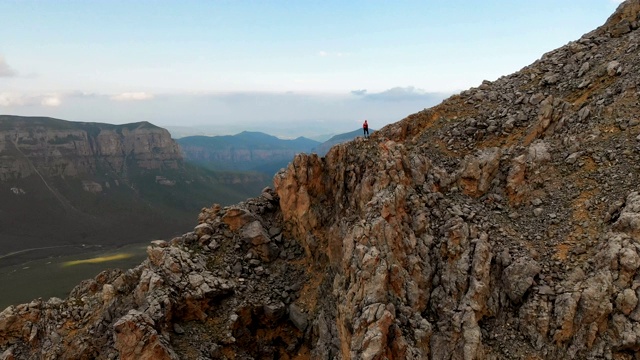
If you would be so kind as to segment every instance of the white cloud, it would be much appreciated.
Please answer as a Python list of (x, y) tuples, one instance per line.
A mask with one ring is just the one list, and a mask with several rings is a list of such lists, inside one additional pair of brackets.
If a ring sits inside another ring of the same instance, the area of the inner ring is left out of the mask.
[(427, 102), (431, 102), (444, 99), (450, 95), (446, 93), (439, 93), (427, 92), (424, 90), (416, 88), (412, 86), (405, 87), (395, 87), (381, 92), (373, 93), (367, 92), (366, 89), (355, 90), (351, 91), (351, 94), (367, 100), (391, 102), (412, 101), (418, 101), (423, 100)]
[(2, 92), (1, 94), (0, 92), (0, 107), (20, 106), (24, 105), (26, 99), (20, 94), (6, 92)]
[(11, 77), (16, 75), (16, 73), (6, 62), (3, 56), (0, 56), (0, 77)]
[(56, 107), (62, 104), (63, 95), (59, 94), (27, 94), (11, 92), (2, 92), (0, 95), (0, 107), (12, 107), (35, 106), (40, 105), (50, 107)]
[(342, 57), (350, 55), (347, 53), (339, 52), (335, 52), (319, 51), (317, 54), (318, 56), (323, 57)]
[(51, 107), (56, 107), (61, 105), (62, 101), (61, 97), (58, 95), (50, 95), (42, 98), (41, 102), (41, 105)]
[(129, 92), (125, 93), (120, 93), (122, 94), (112, 96), (111, 99), (117, 101), (134, 101), (149, 100), (154, 98), (154, 96), (155, 95), (144, 92)]

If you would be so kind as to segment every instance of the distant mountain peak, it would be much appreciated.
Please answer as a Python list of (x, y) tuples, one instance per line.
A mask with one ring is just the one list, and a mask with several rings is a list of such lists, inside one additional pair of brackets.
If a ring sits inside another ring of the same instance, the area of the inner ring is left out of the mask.
[(244, 131), (236, 135), (218, 136), (189, 136), (176, 140), (180, 145), (187, 160), (212, 169), (228, 170), (255, 171), (265, 173), (271, 176), (289, 163), (297, 153), (309, 151), (320, 143), (301, 137), (293, 140), (283, 139), (261, 132)]

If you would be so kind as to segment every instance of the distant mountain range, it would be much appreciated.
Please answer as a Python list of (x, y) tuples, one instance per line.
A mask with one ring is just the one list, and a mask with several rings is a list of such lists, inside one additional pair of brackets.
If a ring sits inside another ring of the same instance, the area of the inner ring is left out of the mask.
[(235, 135), (217, 136), (188, 136), (176, 140), (181, 148), (186, 160), (203, 167), (215, 170), (244, 171), (252, 171), (272, 175), (278, 172), (281, 168), (285, 168), (297, 153), (316, 153), (323, 157), (333, 145), (352, 140), (357, 137), (362, 135), (362, 129), (347, 133), (336, 135), (323, 143), (303, 137), (299, 137), (292, 140), (282, 139), (260, 132), (252, 132), (246, 131)]
[(286, 167), (297, 153), (308, 152), (322, 143), (303, 137), (291, 140), (285, 140), (260, 132), (252, 132), (246, 131), (235, 135), (219, 136), (192, 136), (181, 138), (177, 140), (187, 160), (210, 169), (237, 171), (253, 171), (271, 175), (275, 174), (280, 169)]
[[(182, 233), (193, 224), (193, 216), (203, 207), (213, 203), (230, 204), (258, 194), (271, 177), (260, 174), (212, 171), (185, 163), (178, 146), (166, 130), (146, 122), (120, 125), (74, 122), (42, 117), (5, 116), (0, 116), (0, 254), (3, 265), (31, 257), (29, 249), (66, 247), (96, 244), (113, 245), (144, 241)], [(5, 256), (18, 251), (15, 256)], [(65, 248), (66, 254), (73, 249)]]
[[(236, 134), (245, 131), (250, 131), (245, 128), (234, 131), (228, 128), (221, 128), (218, 126), (174, 126), (170, 125), (163, 128), (167, 129), (170, 133), (173, 139), (178, 139), (191, 136), (207, 136), (211, 137), (216, 136), (223, 136), (219, 134), (229, 134), (233, 133)], [(279, 129), (273, 129), (273, 131), (269, 130), (268, 133), (282, 139), (290, 139), (296, 136), (303, 136), (306, 138), (320, 142), (324, 142), (337, 134), (335, 132), (309, 135), (307, 134), (301, 135), (294, 133), (297, 129), (289, 129), (283, 132), (281, 128)], [(253, 130), (253, 131), (265, 133), (265, 130)]]

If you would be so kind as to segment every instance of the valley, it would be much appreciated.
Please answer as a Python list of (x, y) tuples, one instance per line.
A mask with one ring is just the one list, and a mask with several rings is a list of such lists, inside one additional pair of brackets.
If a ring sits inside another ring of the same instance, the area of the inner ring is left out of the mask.
[(121, 125), (78, 123), (56, 119), (0, 116), (0, 243), (2, 247), (0, 254), (0, 287), (15, 289), (0, 296), (0, 307), (37, 297), (66, 296), (72, 285), (110, 267), (129, 267), (140, 262), (143, 251), (132, 258), (74, 267), (77, 271), (57, 267), (65, 259), (81, 259), (99, 252), (130, 248), (134, 244), (179, 236), (190, 228), (198, 211), (215, 203), (227, 205), (255, 196), (272, 183), (273, 175), (290, 161), (297, 152), (309, 150), (320, 143), (303, 138), (293, 141), (281, 140), (267, 134), (247, 132), (233, 136), (213, 138), (199, 137), (173, 141), (165, 130), (148, 123)]
[[(27, 256), (20, 259), (13, 265), (4, 265), (0, 267), (0, 288), (5, 289), (0, 297), (0, 308), (4, 309), (8, 306), (29, 302), (34, 299), (40, 298), (47, 299), (52, 297), (65, 298), (74, 287), (84, 280), (95, 277), (102, 271), (108, 268), (116, 268), (127, 269), (133, 267), (146, 258), (146, 247), (148, 243), (126, 245), (118, 248), (107, 249), (103, 246), (81, 247), (74, 249), (69, 248), (75, 246), (60, 246), (57, 252), (50, 248), (44, 249), (28, 249), (43, 252), (37, 256), (30, 256), (38, 260), (29, 260)], [(106, 256), (106, 261), (86, 262), (87, 260)], [(5, 257), (19, 255), (14, 253), (5, 255)], [(73, 262), (81, 262), (74, 265)]]

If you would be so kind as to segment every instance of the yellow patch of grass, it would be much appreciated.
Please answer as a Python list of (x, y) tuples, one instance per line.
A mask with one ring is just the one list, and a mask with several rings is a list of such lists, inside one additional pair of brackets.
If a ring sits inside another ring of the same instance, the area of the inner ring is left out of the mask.
[(64, 267), (72, 266), (84, 264), (93, 264), (105, 262), (125, 259), (129, 258), (133, 256), (133, 254), (125, 253), (121, 253), (119, 254), (111, 255), (79, 260), (69, 261), (63, 263)]

